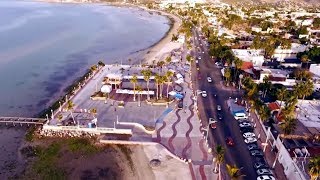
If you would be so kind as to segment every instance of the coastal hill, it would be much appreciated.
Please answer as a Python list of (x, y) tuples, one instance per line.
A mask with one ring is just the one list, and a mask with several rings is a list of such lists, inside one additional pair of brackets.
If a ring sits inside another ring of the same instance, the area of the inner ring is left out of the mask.
[[(244, 4), (248, 3), (253, 4), (261, 4), (265, 3), (278, 4), (290, 4), (305, 5), (307, 6), (317, 4), (315, 5), (320, 5), (320, 0), (220, 0), (220, 2), (222, 2), (230, 4)], [(213, 2), (217, 0), (215, 0), (208, 0), (208, 2)]]

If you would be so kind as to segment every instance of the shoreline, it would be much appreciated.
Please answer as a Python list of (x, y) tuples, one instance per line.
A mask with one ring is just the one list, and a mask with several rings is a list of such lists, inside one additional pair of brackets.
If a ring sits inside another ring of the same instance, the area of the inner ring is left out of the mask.
[(142, 57), (138, 58), (141, 60), (136, 60), (130, 64), (139, 64), (139, 63), (151, 65), (153, 62), (153, 60), (157, 60), (154, 62), (161, 61), (161, 59), (157, 58), (157, 56), (160, 52), (167, 45), (171, 42), (171, 38), (173, 34), (178, 34), (178, 31), (182, 23), (182, 20), (177, 16), (173, 14), (168, 13), (164, 11), (153, 9), (149, 9), (146, 7), (134, 4), (119, 2), (101, 2), (99, 1), (81, 2), (74, 0), (72, 0), (68, 2), (62, 2), (58, 0), (34, 0), (37, 2), (55, 3), (64, 4), (96, 4), (107, 5), (116, 7), (120, 7), (137, 8), (147, 12), (156, 13), (161, 16), (163, 16), (167, 18), (169, 22), (169, 28), (162, 38), (161, 37), (158, 41), (147, 47), (136, 51), (131, 53), (143, 53)]

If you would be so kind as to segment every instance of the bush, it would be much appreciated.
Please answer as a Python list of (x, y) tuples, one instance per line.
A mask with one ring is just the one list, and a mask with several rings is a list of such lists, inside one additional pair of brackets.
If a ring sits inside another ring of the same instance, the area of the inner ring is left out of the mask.
[(55, 162), (57, 158), (59, 152), (62, 146), (58, 143), (53, 143), (47, 148), (36, 147), (35, 149), (36, 155), (40, 158), (34, 163), (33, 168), (33, 170), (39, 175), (41, 179), (56, 180), (60, 180), (66, 179), (65, 174), (63, 170), (55, 166)]
[(78, 152), (86, 154), (91, 154), (95, 153), (99, 151), (99, 148), (94, 145), (91, 141), (90, 139), (86, 138), (73, 138), (68, 141), (68, 146), (70, 150), (70, 151), (74, 152)]

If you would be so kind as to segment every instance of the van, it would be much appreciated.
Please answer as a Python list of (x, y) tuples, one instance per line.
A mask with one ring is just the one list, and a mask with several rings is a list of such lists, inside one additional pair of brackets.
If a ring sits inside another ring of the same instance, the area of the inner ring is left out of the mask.
[(244, 113), (235, 113), (234, 117), (236, 120), (243, 119), (248, 119), (248, 116)]

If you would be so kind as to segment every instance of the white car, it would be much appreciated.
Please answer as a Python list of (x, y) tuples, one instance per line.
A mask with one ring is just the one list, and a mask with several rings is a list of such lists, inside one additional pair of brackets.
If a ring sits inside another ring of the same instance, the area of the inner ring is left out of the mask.
[(244, 140), (246, 144), (248, 144), (256, 142), (258, 140), (256, 138), (250, 137), (252, 138), (247, 138)]
[(206, 52), (203, 51), (202, 53), (204, 54)]
[(263, 176), (259, 176), (258, 175), (257, 180), (275, 180), (275, 178), (273, 176), (269, 175), (261, 175)]
[(201, 60), (201, 56), (199, 56), (198, 59)]
[(250, 123), (246, 122), (242, 122), (244, 123), (240, 123), (239, 126), (242, 127), (252, 127)]
[(200, 63), (198, 62), (200, 61), (196, 60), (196, 64)]
[(202, 91), (201, 95), (202, 93), (202, 97), (207, 97), (207, 92), (206, 91)]
[(207, 80), (210, 84), (212, 82), (212, 78), (211, 77), (207, 77)]
[(268, 169), (259, 169), (255, 172), (257, 172), (258, 176), (266, 175), (270, 175), (273, 173)]
[(219, 105), (217, 105), (217, 110), (220, 111), (221, 110), (221, 106)]
[(255, 134), (250, 132), (247, 132), (243, 134), (243, 137), (246, 138), (254, 138), (255, 136)]

